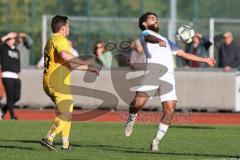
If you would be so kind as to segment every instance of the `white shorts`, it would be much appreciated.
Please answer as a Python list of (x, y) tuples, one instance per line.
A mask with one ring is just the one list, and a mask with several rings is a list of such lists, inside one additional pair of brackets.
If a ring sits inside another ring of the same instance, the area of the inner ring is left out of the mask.
[[(159, 77), (154, 80), (154, 79), (151, 75), (150, 77), (146, 74), (141, 80), (140, 84), (137, 89), (136, 91), (145, 92), (149, 97), (151, 99), (156, 96), (160, 96), (160, 100), (161, 102), (175, 100), (177, 101), (177, 99), (175, 87), (175, 77), (174, 73), (167, 72), (164, 74), (159, 78)], [(152, 81), (153, 83), (149, 82)]]

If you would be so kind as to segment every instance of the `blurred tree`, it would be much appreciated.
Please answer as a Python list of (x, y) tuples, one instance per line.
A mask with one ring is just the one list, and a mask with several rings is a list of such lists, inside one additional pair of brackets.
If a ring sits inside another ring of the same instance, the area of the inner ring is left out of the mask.
[[(43, 14), (50, 15), (60, 14), (77, 16), (112, 17), (138, 17), (143, 12), (149, 11), (156, 12), (159, 16), (159, 18), (169, 18), (169, 6), (170, 0), (51, 0), (47, 1), (39, 0), (0, 0), (0, 36), (7, 32), (14, 31), (20, 32), (21, 31), (26, 32), (33, 36), (35, 44), (34, 46), (35, 62), (41, 54), (41, 45), (42, 17)], [(239, 10), (240, 4), (240, 0), (177, 0), (177, 18), (187, 20), (191, 20), (195, 18), (208, 18), (212, 17), (219, 18), (240, 18)], [(116, 32), (115, 36), (123, 37), (124, 31), (117, 28), (109, 28), (109, 31), (105, 29), (103, 36), (113, 32)], [(93, 29), (85, 31), (90, 33), (85, 35), (87, 36), (95, 34)], [(95, 37), (99, 37), (99, 35), (95, 35)], [(101, 27), (100, 23), (98, 27)]]

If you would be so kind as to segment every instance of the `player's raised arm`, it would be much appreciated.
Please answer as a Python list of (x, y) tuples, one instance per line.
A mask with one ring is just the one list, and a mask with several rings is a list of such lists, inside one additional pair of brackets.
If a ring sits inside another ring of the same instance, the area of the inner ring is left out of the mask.
[(162, 47), (166, 47), (166, 42), (163, 40), (162, 40), (159, 38), (153, 35), (147, 34), (149, 35), (145, 35), (144, 38), (145, 42), (152, 43), (160, 43), (158, 44)]
[(183, 58), (191, 61), (195, 61), (207, 63), (208, 65), (212, 67), (214, 66), (216, 62), (214, 58), (206, 57), (199, 57), (195, 55), (188, 53), (187, 53), (182, 50), (178, 50), (180, 51), (177, 51), (176, 55)]
[(75, 57), (71, 54), (70, 54), (66, 51), (61, 51), (60, 54), (61, 58), (63, 58), (71, 67), (71, 69), (86, 71), (93, 72), (97, 74), (98, 76), (99, 74), (99, 70), (93, 66), (89, 65), (87, 65), (83, 64), (82, 60), (76, 57)]

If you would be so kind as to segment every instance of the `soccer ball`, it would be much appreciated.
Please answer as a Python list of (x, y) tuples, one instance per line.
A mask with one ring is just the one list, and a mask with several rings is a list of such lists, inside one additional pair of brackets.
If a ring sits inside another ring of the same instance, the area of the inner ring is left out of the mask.
[(188, 44), (192, 42), (195, 35), (195, 31), (194, 30), (191, 26), (186, 25), (182, 25), (184, 26), (179, 27), (176, 34), (176, 39), (181, 42), (185, 44)]

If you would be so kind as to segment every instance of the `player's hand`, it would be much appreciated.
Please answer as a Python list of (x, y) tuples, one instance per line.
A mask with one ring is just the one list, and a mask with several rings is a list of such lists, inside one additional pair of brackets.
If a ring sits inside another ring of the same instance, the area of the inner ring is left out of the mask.
[(95, 67), (91, 65), (88, 66), (88, 71), (91, 72), (96, 73), (98, 76), (100, 71)]
[(55, 109), (55, 115), (58, 116), (60, 115), (60, 111), (57, 109)]
[(216, 64), (216, 60), (213, 58), (207, 57), (206, 59), (206, 63), (210, 66), (212, 67)]
[(162, 47), (166, 47), (166, 42), (163, 40), (159, 40), (159, 45)]

